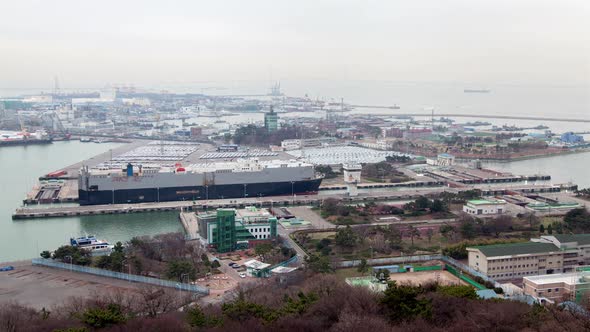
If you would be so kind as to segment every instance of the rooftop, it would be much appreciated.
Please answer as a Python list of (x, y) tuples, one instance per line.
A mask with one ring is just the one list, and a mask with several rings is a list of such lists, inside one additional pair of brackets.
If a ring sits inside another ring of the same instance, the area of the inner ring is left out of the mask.
[(560, 274), (553, 274), (532, 276), (528, 276), (523, 278), (532, 282), (536, 284), (545, 284), (560, 283), (564, 283), (569, 285), (574, 284), (581, 284), (580, 275), (577, 273), (562, 273)]
[(550, 252), (556, 252), (560, 250), (553, 244), (546, 243), (530, 242), (525, 242), (523, 243), (497, 244), (493, 245), (471, 247), (479, 250), (488, 257), (518, 255), (539, 253)]
[(471, 200), (467, 201), (468, 204), (477, 205), (491, 205), (504, 204), (507, 202), (503, 200), (492, 200), (480, 199), (478, 200)]
[(260, 270), (260, 269), (264, 269), (271, 266), (270, 264), (264, 263), (254, 259), (245, 262), (244, 265), (249, 268)]
[(567, 234), (554, 234), (556, 235), (552, 235), (561, 243), (565, 243), (576, 242), (580, 245), (586, 245), (590, 244), (590, 234), (575, 234), (571, 235)]

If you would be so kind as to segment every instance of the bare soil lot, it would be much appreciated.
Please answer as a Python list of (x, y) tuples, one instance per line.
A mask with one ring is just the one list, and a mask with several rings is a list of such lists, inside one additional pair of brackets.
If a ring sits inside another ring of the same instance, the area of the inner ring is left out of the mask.
[(395, 281), (399, 284), (411, 284), (416, 286), (422, 284), (438, 281), (440, 285), (468, 285), (457, 277), (447, 271), (421, 271), (419, 272), (395, 273), (390, 273), (390, 280)]
[(44, 308), (49, 308), (53, 305), (60, 304), (71, 297), (87, 297), (100, 292), (110, 292), (135, 291), (142, 285), (122, 280), (107, 278), (62, 270), (38, 266), (33, 266), (28, 262), (15, 263), (9, 264), (15, 266), (15, 270), (6, 272), (0, 272), (0, 303), (17, 302), (39, 309)]

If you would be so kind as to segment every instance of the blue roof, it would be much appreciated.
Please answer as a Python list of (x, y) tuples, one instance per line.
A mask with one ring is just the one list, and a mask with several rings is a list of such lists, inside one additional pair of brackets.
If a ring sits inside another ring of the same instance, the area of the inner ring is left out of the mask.
[(442, 153), (438, 155), (439, 157), (452, 158), (453, 158), (453, 156), (447, 153)]
[(494, 290), (490, 289), (484, 289), (482, 290), (477, 290), (476, 293), (480, 299), (488, 299), (499, 298), (499, 297)]

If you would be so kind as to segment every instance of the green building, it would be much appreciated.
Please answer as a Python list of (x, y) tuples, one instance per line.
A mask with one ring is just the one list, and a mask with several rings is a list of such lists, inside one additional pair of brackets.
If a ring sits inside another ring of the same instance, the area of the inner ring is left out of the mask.
[(255, 207), (246, 207), (248, 208), (238, 210), (234, 209), (219, 209), (214, 213), (201, 214), (197, 215), (198, 229), (199, 234), (206, 242), (210, 246), (216, 248), (218, 252), (224, 253), (240, 249), (245, 249), (253, 247), (258, 243), (272, 241), (277, 235), (277, 218), (273, 216), (265, 209), (258, 209)]
[(264, 125), (268, 133), (269, 132), (273, 132), (278, 130), (278, 114), (274, 112), (273, 108), (271, 105), (269, 113), (265, 113), (264, 120)]

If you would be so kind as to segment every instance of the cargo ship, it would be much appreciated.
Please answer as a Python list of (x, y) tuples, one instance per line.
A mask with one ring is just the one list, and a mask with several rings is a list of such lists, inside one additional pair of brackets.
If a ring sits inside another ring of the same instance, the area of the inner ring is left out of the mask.
[(114, 204), (172, 201), (274, 196), (317, 193), (323, 177), (315, 172), (314, 165), (296, 160), (278, 160), (260, 161), (256, 159), (243, 159), (234, 161), (195, 164), (185, 167), (179, 164), (172, 166), (152, 165), (113, 165), (94, 168), (82, 167), (79, 176), (79, 205)]

